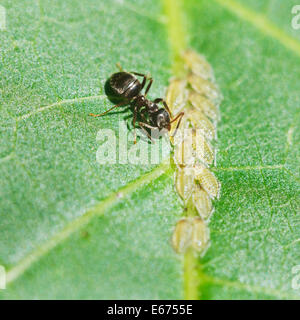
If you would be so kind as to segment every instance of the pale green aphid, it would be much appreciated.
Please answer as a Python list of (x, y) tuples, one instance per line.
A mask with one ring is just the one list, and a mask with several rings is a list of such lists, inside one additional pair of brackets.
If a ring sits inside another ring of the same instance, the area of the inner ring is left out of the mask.
[(175, 183), (176, 189), (178, 193), (184, 201), (187, 201), (192, 195), (195, 185), (195, 179), (194, 172), (193, 168), (181, 168), (183, 169), (178, 168), (176, 174), (175, 179)]
[(193, 138), (191, 130), (181, 130), (177, 132), (177, 137), (175, 137), (174, 150), (174, 161), (176, 165), (180, 168), (184, 166), (188, 166), (192, 167), (195, 162), (195, 158), (194, 157), (195, 153), (193, 143)]
[(178, 253), (183, 253), (191, 246), (191, 242), (193, 230), (193, 226), (190, 220), (190, 219), (183, 218), (178, 221), (175, 227), (175, 229), (172, 236), (172, 243), (174, 250)]
[(215, 155), (214, 156), (214, 151), (212, 147), (205, 137), (203, 136), (202, 131), (203, 130), (195, 130), (194, 128), (192, 132), (193, 136), (193, 142), (192, 144), (195, 155), (195, 158), (199, 160), (207, 165), (211, 165), (214, 161)]
[(193, 249), (202, 255), (205, 253), (208, 248), (210, 240), (209, 228), (208, 228), (206, 224), (201, 218), (197, 217), (194, 217), (192, 221), (193, 226), (192, 237), (192, 245)]
[(220, 98), (219, 90), (217, 88), (211, 81), (204, 79), (194, 74), (190, 74), (187, 79), (188, 79), (188, 82), (190, 85), (195, 91), (211, 100), (213, 102), (218, 101)]
[(198, 213), (202, 219), (207, 220), (209, 219), (213, 211), (213, 208), (211, 199), (208, 194), (201, 186), (197, 184), (193, 191), (193, 193), (192, 197), (193, 203)]
[(185, 253), (188, 249), (192, 247), (197, 253), (203, 254), (208, 247), (209, 241), (209, 230), (205, 223), (201, 218), (197, 217), (191, 217), (185, 218), (179, 220), (176, 225), (173, 234), (172, 239), (172, 243), (174, 250), (178, 253)]
[(207, 192), (210, 197), (214, 199), (219, 197), (220, 189), (220, 183), (212, 172), (202, 164), (196, 164), (194, 170), (195, 178), (199, 183), (203, 189)]
[(180, 168), (184, 166), (192, 166), (195, 162), (196, 159), (208, 165), (212, 164), (214, 161), (214, 151), (212, 147), (208, 141), (203, 134), (203, 130), (199, 129), (191, 129), (186, 130), (181, 130), (177, 131), (177, 135), (174, 140), (174, 161), (176, 165)]
[(194, 107), (198, 110), (202, 112), (209, 118), (214, 122), (217, 122), (219, 119), (219, 112), (218, 107), (207, 98), (198, 93), (194, 91), (189, 93), (189, 100), (193, 106)]
[(178, 79), (172, 79), (168, 88), (166, 96), (166, 100), (167, 104), (172, 112), (176, 113), (180, 111), (185, 105), (188, 99), (187, 81), (186, 80)]
[(215, 137), (215, 127), (213, 123), (200, 111), (195, 109), (196, 108), (191, 107), (186, 113), (186, 118), (189, 119), (192, 124), (193, 128), (202, 130), (204, 135), (210, 140), (214, 139)]
[(186, 50), (184, 54), (183, 53), (183, 58), (187, 68), (193, 73), (202, 78), (207, 79), (213, 80), (214, 78), (212, 69), (210, 65), (205, 59), (204, 57), (198, 54), (195, 51), (191, 50)]

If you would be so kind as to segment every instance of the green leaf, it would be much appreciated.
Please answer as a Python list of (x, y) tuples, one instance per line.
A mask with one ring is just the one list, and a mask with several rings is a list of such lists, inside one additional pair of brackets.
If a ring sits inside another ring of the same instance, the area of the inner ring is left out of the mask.
[(182, 214), (182, 205), (174, 189), (173, 170), (165, 162), (159, 165), (99, 165), (95, 159), (99, 144), (95, 137), (100, 129), (113, 129), (118, 136), (119, 121), (132, 114), (128, 111), (96, 119), (87, 116), (91, 112), (102, 112), (111, 106), (103, 90), (105, 81), (116, 69), (115, 65), (118, 61), (125, 69), (152, 74), (155, 80), (150, 92), (150, 98), (163, 97), (170, 77), (180, 69), (179, 52), (189, 46), (205, 56), (214, 68), (216, 78), (224, 97), (221, 107), (221, 120), (218, 125), (217, 164), (214, 170), (222, 184), (221, 197), (214, 203), (215, 211), (210, 223), (211, 245), (205, 257), (196, 261), (198, 298), (208, 299), (275, 298), (300, 298), (300, 291), (292, 288), (294, 266), (300, 265), (299, 188), (299, 100), (300, 48), (299, 35), (291, 27), (293, 1), (249, 1), (247, 8), (242, 1), (185, 1), (176, 0), (110, 1), (53, 1), (32, 1), (21, 2), (1, 1), (7, 16), (7, 31), (0, 31), (0, 112), (1, 116), (0, 175), (0, 263), (7, 271), (7, 289), (0, 291), (2, 299), (46, 298), (107, 299), (175, 299), (188, 298), (183, 289), (189, 267), (171, 250), (170, 239), (174, 225)]

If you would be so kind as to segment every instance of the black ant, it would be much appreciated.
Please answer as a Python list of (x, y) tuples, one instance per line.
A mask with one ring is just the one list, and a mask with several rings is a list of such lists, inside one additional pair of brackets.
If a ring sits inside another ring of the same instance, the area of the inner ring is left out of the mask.
[[(135, 130), (137, 117), (140, 116), (145, 122), (138, 122), (139, 126), (143, 128), (154, 129), (160, 129), (158, 130), (167, 129), (169, 132), (171, 128), (171, 123), (179, 119), (176, 129), (173, 136), (174, 136), (179, 126), (184, 113), (185, 112), (180, 112), (173, 118), (170, 110), (165, 100), (161, 98), (158, 98), (153, 101), (146, 98), (153, 82), (153, 78), (149, 78), (149, 82), (144, 94), (140, 94), (147, 82), (147, 75), (135, 72), (128, 72), (120, 71), (122, 72), (115, 73), (108, 79), (107, 83), (111, 98), (120, 100), (120, 102), (105, 112), (100, 114), (89, 114), (94, 117), (99, 117), (104, 115), (116, 108), (129, 104), (133, 107), (134, 144), (136, 141), (136, 134)], [(134, 76), (139, 76), (143, 77), (142, 83)], [(159, 108), (158, 104), (162, 102), (165, 108)], [(145, 130), (150, 140), (152, 141), (151, 135)]]

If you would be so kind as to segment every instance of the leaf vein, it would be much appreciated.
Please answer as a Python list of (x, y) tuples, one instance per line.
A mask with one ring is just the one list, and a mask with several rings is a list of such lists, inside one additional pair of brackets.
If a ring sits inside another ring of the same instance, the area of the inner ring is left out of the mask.
[(283, 31), (277, 26), (268, 19), (265, 15), (257, 13), (249, 8), (241, 4), (234, 0), (213, 0), (217, 3), (233, 13), (240, 18), (244, 20), (249, 22), (259, 30), (268, 36), (276, 40), (288, 49), (295, 53), (296, 55), (300, 56), (300, 42), (295, 38), (294, 38)]
[(295, 294), (292, 294), (288, 292), (282, 291), (278, 289), (274, 288), (270, 288), (254, 285), (243, 283), (239, 281), (234, 281), (222, 279), (216, 277), (204, 275), (202, 275), (202, 280), (203, 282), (222, 286), (226, 287), (230, 287), (236, 289), (241, 289), (245, 290), (249, 292), (254, 292), (260, 294), (265, 294), (265, 295), (277, 297), (279, 299), (285, 298), (288, 299), (299, 300), (300, 296)]
[(49, 105), (40, 107), (33, 111), (18, 117), (17, 118), (18, 121), (24, 120), (36, 114), (52, 108), (57, 107), (68, 104), (77, 103), (84, 101), (92, 100), (101, 99), (105, 98), (105, 95), (93, 95), (95, 96), (90, 96), (77, 98), (67, 99), (62, 100)]
[[(149, 172), (139, 178), (116, 191), (102, 201), (86, 211), (84, 214), (68, 223), (63, 229), (58, 232), (42, 245), (36, 248), (8, 271), (6, 277), (7, 284), (10, 284), (18, 278), (36, 262), (44, 256), (50, 251), (81, 228), (90, 222), (93, 217), (103, 215), (107, 209), (113, 206), (119, 202), (126, 196), (130, 195), (139, 188), (149, 183), (167, 172), (170, 168), (167, 160)], [(120, 193), (123, 196), (120, 198)]]
[(245, 171), (268, 170), (273, 170), (282, 169), (285, 167), (281, 164), (277, 164), (273, 165), (264, 165), (250, 166), (232, 167), (216, 167), (211, 169), (216, 172), (221, 171)]

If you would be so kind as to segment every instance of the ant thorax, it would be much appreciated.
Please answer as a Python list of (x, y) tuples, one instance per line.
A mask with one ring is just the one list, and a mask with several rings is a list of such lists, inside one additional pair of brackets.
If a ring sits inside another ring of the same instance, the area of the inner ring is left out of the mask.
[(147, 108), (149, 113), (156, 113), (159, 109), (157, 104), (149, 100), (146, 100)]
[(132, 101), (135, 105), (140, 106), (146, 106), (146, 102), (147, 100), (144, 95), (139, 95), (135, 97)]
[(144, 95), (138, 95), (134, 100), (134, 104), (140, 107), (146, 107), (147, 111), (147, 112), (152, 113), (156, 113), (159, 109), (158, 105), (145, 97)]

